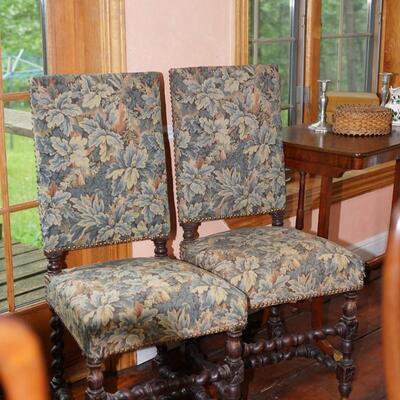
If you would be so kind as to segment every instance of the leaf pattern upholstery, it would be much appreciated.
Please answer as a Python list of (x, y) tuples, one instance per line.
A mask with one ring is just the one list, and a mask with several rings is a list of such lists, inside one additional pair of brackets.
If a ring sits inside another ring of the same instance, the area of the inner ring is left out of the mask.
[[(49, 76), (31, 79), (31, 93), (38, 176), (38, 196), (45, 251), (50, 252), (148, 238), (166, 238), (169, 234), (169, 216), (165, 157), (160, 104), (160, 75), (156, 73)], [(247, 298), (243, 293), (220, 278), (187, 263), (166, 258), (130, 259), (106, 262), (80, 268), (68, 269), (49, 276), (47, 287), (47, 301), (77, 342), (87, 357), (98, 358), (146, 346), (240, 328), (247, 323)]]
[(63, 250), (146, 238), (167, 237), (169, 233), (169, 215), (160, 98), (160, 73), (122, 73), (118, 74), (77, 75), (58, 75), (33, 78), (30, 85), (34, 137), (36, 148), (39, 205), (44, 247), (46, 251)]
[(280, 85), (277, 67), (272, 65), (182, 68), (170, 70), (170, 83), (172, 98), (173, 122), (174, 129), (177, 191), (179, 219), (181, 223), (248, 215), (264, 214), (285, 207), (285, 178), (281, 135), (278, 134), (281, 128), (280, 105)]
[(234, 288), (227, 282), (206, 271), (179, 260), (164, 258), (139, 258), (101, 263), (92, 266), (65, 270), (52, 278), (48, 286), (48, 302), (61, 318), (65, 326), (74, 337), (86, 356), (97, 358), (103, 358), (109, 355), (165, 342), (170, 342), (243, 327), (247, 320), (247, 297), (239, 290)]
[(268, 226), (254, 228), (242, 228), (207, 236), (189, 242), (181, 243), (181, 258), (186, 261), (205, 269), (221, 277), (248, 295), (251, 309), (291, 302), (295, 302), (300, 300), (361, 289), (363, 285), (364, 269), (364, 264), (361, 258), (343, 247), (326, 239), (291, 228)]
[[(268, 213), (285, 207), (285, 183), (280, 111), (280, 90), (278, 69), (273, 64), (229, 67), (203, 67), (176, 69), (170, 71), (175, 142), (177, 197), (177, 207), (181, 224), (221, 218)], [(359, 289), (363, 283), (363, 263), (360, 258), (340, 246), (321, 238), (294, 229), (275, 227), (263, 227), (234, 230), (181, 243), (181, 259), (210, 271), (223, 278), (247, 294), (252, 309), (300, 300), (308, 298)]]

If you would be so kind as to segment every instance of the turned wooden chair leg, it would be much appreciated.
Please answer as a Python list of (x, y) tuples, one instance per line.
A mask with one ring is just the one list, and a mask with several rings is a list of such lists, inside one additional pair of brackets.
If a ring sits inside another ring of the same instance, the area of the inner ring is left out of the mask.
[(50, 384), (53, 399), (58, 400), (69, 400), (70, 396), (68, 391), (66, 382), (64, 378), (64, 370), (63, 347), (63, 326), (62, 322), (56, 313), (51, 309), (52, 315), (50, 320), (51, 332), (50, 338), (52, 344), (51, 353), (52, 359), (51, 368), (52, 376)]
[(107, 394), (104, 388), (103, 384), (104, 380), (102, 368), (103, 366), (103, 361), (100, 359), (87, 358), (86, 362), (87, 362), (88, 371), (87, 380), (87, 388), (85, 394), (85, 400), (107, 400)]
[(240, 331), (231, 331), (233, 332), (228, 332), (228, 336), (226, 346), (227, 351), (227, 355), (225, 360), (233, 374), (230, 380), (227, 384), (225, 388), (224, 395), (224, 400), (241, 400), (242, 396), (242, 388), (244, 380), (244, 364), (242, 356), (242, 344), (241, 340), (242, 332)]
[(285, 333), (285, 329), (283, 320), (281, 318), (280, 313), (279, 306), (274, 306), (270, 307), (269, 317), (267, 322), (268, 332), (268, 338), (272, 339), (283, 336)]
[(346, 331), (341, 340), (341, 350), (343, 357), (339, 362), (337, 368), (337, 377), (339, 385), (339, 390), (342, 400), (348, 400), (352, 387), (352, 382), (354, 378), (355, 368), (352, 358), (353, 344), (355, 338), (357, 334), (358, 322), (356, 316), (357, 307), (356, 304), (357, 296), (356, 292), (346, 293), (345, 296), (346, 300), (343, 309), (343, 313), (341, 321), (346, 327)]

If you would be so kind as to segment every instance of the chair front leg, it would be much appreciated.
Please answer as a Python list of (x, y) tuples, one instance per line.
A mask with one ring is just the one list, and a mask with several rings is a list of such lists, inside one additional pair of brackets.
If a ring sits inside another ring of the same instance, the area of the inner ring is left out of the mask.
[(358, 322), (356, 317), (357, 307), (356, 303), (357, 295), (354, 291), (349, 293), (345, 294), (346, 301), (343, 307), (343, 312), (341, 321), (346, 327), (344, 335), (341, 338), (341, 350), (343, 357), (339, 362), (337, 368), (337, 377), (339, 385), (339, 390), (342, 400), (347, 400), (351, 392), (355, 371), (354, 363), (352, 359), (353, 345), (354, 339), (356, 338), (358, 326)]
[(243, 350), (241, 339), (242, 333), (241, 331), (232, 331), (228, 333), (227, 341), (226, 343), (227, 355), (225, 360), (230, 369), (231, 373), (231, 379), (228, 381), (224, 391), (224, 400), (240, 400), (242, 397), (242, 388), (244, 380), (244, 364), (242, 356)]
[(105, 390), (103, 385), (104, 381), (103, 370), (102, 372), (103, 362), (101, 359), (87, 358), (86, 360), (88, 369), (87, 382), (87, 388), (85, 394), (85, 400), (107, 400), (107, 394)]
[(52, 393), (52, 398), (56, 400), (69, 400), (70, 396), (67, 388), (67, 384), (64, 378), (64, 370), (63, 347), (63, 325), (58, 315), (51, 309), (52, 316), (50, 320), (51, 332), (50, 338), (52, 345), (51, 351), (52, 361), (51, 366), (52, 376), (50, 384)]

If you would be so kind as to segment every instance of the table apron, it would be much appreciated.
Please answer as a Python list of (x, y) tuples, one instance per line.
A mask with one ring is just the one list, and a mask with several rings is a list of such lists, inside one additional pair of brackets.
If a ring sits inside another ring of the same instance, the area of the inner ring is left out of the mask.
[(291, 159), (285, 156), (285, 163), (286, 167), (299, 171), (303, 171), (310, 174), (315, 175), (326, 176), (338, 178), (342, 176), (347, 171), (353, 168), (341, 168), (324, 164), (323, 162), (301, 161), (297, 159)]

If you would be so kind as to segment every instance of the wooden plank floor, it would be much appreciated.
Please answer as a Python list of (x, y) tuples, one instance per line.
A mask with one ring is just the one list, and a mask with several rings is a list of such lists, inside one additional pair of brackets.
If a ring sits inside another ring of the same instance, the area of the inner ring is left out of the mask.
[[(274, 365), (248, 372), (246, 377), (247, 391), (247, 399), (254, 400), (340, 400), (335, 374), (312, 360), (293, 360), (278, 365)], [(359, 336), (356, 343), (355, 358), (357, 365), (357, 372), (352, 394), (349, 400), (382, 400), (386, 398), (384, 385), (381, 348), (380, 300), (381, 296), (381, 285), (380, 270), (372, 273), (371, 280), (361, 292), (358, 305), (359, 327)], [(154, 365), (148, 363), (131, 371), (126, 371), (117, 377), (113, 376), (106, 379), (106, 388), (111, 391), (123, 386), (128, 387), (134, 383), (147, 378), (155, 373)], [(306, 328), (309, 323), (309, 312), (286, 307), (285, 311), (287, 328), (291, 331), (296, 331)], [(335, 323), (340, 315), (344, 296), (337, 296), (325, 305), (328, 322)], [(211, 354), (223, 341), (223, 337), (217, 335), (202, 344)], [(75, 384), (73, 389), (74, 399), (84, 399), (84, 391), (85, 383), (82, 381)]]
[[(44, 298), (45, 291), (44, 288), (44, 274), (46, 270), (46, 261), (42, 249), (37, 249), (31, 246), (24, 244), (15, 242), (13, 245), (14, 282), (15, 297), (16, 305), (21, 306), (33, 303), (39, 301)], [(6, 285), (6, 276), (4, 262), (4, 255), (3, 242), (0, 240), (0, 312), (7, 310)]]

